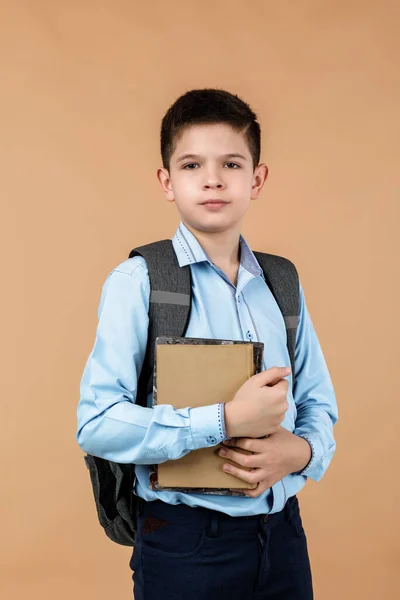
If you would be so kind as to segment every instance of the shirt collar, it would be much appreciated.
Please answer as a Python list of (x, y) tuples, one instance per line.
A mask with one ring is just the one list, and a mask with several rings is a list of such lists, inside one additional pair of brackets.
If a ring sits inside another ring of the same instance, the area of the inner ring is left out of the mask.
[[(178, 261), (180, 267), (188, 265), (207, 261), (209, 264), (213, 265), (212, 261), (206, 252), (192, 233), (185, 225), (182, 220), (172, 239), (173, 245)], [(240, 234), (240, 241), (241, 257), (240, 262), (242, 266), (254, 276), (262, 275), (262, 270), (259, 265), (257, 260), (243, 236)]]

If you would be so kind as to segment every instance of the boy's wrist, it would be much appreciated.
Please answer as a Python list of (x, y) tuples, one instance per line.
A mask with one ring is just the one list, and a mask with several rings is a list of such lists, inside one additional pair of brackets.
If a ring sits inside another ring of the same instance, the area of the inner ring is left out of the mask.
[(296, 435), (297, 449), (294, 457), (293, 473), (299, 474), (307, 468), (310, 463), (312, 459), (312, 448), (310, 444), (307, 439), (301, 436)]

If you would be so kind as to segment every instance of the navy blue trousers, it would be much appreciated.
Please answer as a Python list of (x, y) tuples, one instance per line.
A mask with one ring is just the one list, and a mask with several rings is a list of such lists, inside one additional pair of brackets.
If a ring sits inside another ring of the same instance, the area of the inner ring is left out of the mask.
[(144, 502), (138, 520), (137, 542), (129, 564), (133, 572), (134, 600), (313, 600), (312, 579), (305, 532), (302, 525), (297, 496), (287, 500), (285, 508), (279, 513), (246, 517), (232, 517), (221, 512), (201, 507), (191, 507), (184, 504), (170, 505), (158, 500), (153, 502)]

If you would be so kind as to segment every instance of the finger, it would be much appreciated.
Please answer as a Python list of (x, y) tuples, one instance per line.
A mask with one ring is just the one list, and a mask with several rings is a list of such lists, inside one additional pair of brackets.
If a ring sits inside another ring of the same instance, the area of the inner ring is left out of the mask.
[(239, 438), (230, 438), (232, 439), (224, 440), (223, 439), (222, 444), (225, 445), (236, 446), (237, 439), (241, 439)]
[(236, 448), (240, 448), (247, 451), (255, 453), (260, 453), (266, 450), (266, 445), (265, 440), (269, 437), (267, 436), (269, 435), (258, 438), (251, 438), (247, 437), (237, 438), (235, 440), (223, 442), (222, 447)]
[(223, 464), (223, 470), (236, 477), (248, 483), (253, 484), (259, 483), (262, 479), (261, 470), (259, 469), (255, 469), (250, 471), (246, 471), (242, 469), (231, 464)]
[(218, 453), (220, 457), (227, 461), (231, 461), (237, 465), (244, 468), (249, 469), (262, 466), (263, 459), (262, 455), (258, 454), (245, 454), (241, 452), (238, 452), (230, 448), (219, 449)]
[(246, 495), (254, 498), (258, 497), (268, 489), (268, 487), (264, 482), (260, 482), (257, 486), (257, 487), (251, 490), (244, 490)]
[(253, 498), (259, 497), (260, 493), (259, 489), (261, 484), (259, 483), (256, 488), (249, 490), (244, 490), (245, 495)]
[(283, 378), (274, 385), (274, 387), (278, 389), (282, 389), (282, 391), (287, 392), (289, 385), (289, 381), (285, 378)]

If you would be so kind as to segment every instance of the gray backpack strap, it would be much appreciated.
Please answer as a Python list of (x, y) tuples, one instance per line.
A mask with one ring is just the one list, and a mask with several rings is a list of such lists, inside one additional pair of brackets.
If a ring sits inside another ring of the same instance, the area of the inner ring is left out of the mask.
[(191, 302), (191, 277), (190, 266), (180, 267), (173, 247), (172, 240), (168, 239), (155, 242), (134, 249), (129, 253), (129, 258), (139, 255), (146, 260), (149, 275), (150, 285), (149, 325), (147, 348), (138, 384), (137, 403), (146, 407), (147, 395), (152, 391), (153, 381), (153, 372), (155, 345), (156, 337), (163, 336), (183, 337), (189, 321)]
[[(149, 312), (150, 320), (146, 353), (139, 378), (138, 385), (137, 401), (139, 405), (146, 407), (147, 396), (152, 390), (152, 380), (155, 344), (156, 336), (183, 336), (188, 324), (191, 301), (191, 278), (189, 266), (180, 268), (170, 239), (133, 249), (128, 257), (140, 255), (145, 259), (148, 267), (151, 290)], [(136, 473), (134, 464), (120, 464), (87, 454), (84, 458), (90, 475), (99, 521), (110, 539), (120, 545), (135, 546), (137, 527), (137, 515), (143, 500), (135, 494)]]
[(295, 377), (295, 350), (296, 338), (299, 314), (299, 277), (295, 265), (289, 260), (283, 257), (275, 255), (258, 252), (254, 252), (258, 262), (264, 273), (268, 285), (279, 307), (284, 318), (287, 334), (287, 345), (291, 363), (293, 388)]

